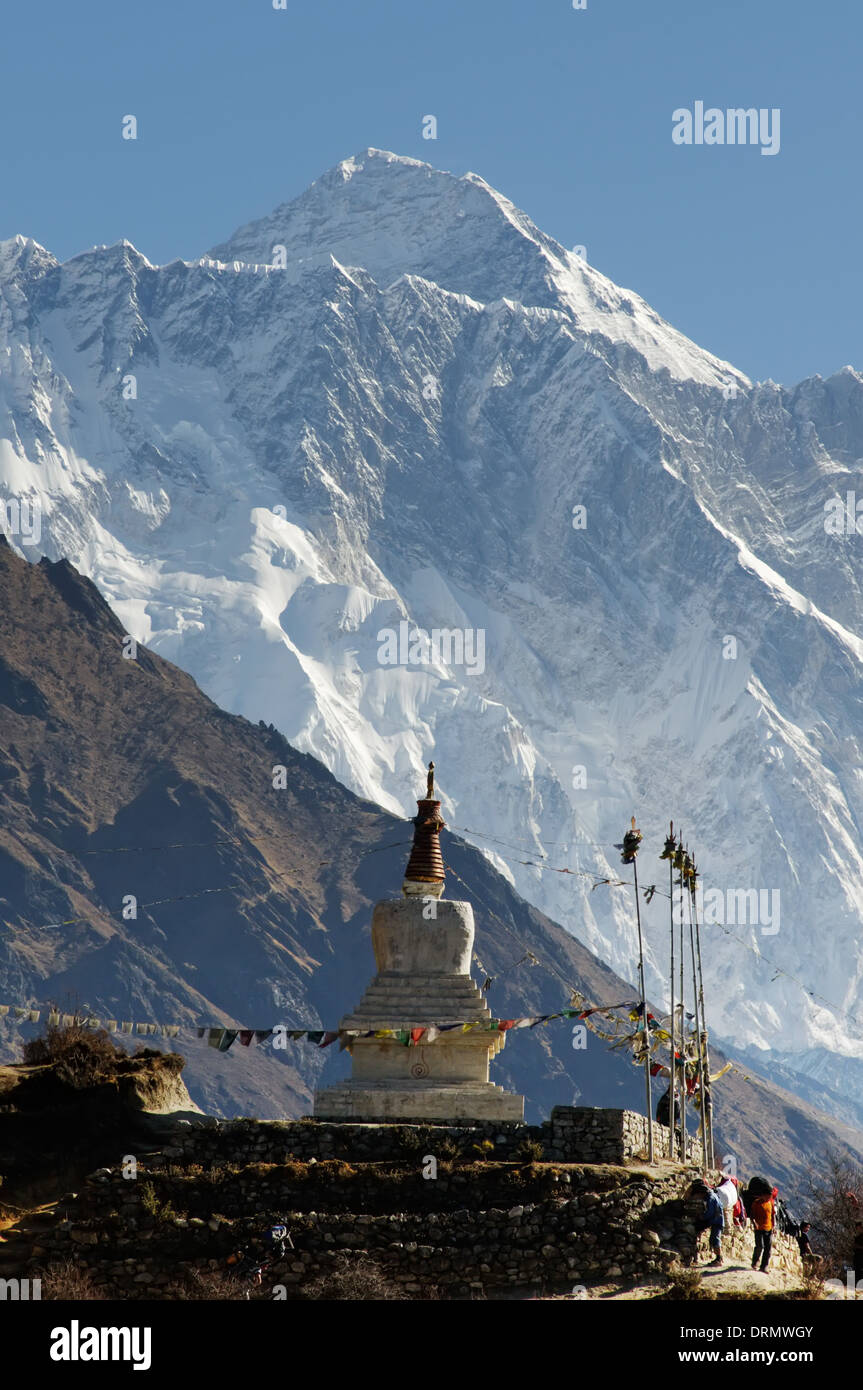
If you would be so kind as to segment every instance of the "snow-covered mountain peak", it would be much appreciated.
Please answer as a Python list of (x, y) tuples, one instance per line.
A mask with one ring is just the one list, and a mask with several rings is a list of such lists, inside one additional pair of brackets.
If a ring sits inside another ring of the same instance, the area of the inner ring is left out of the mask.
[(651, 371), (666, 369), (675, 380), (693, 379), (712, 387), (749, 386), (746, 376), (698, 347), (666, 323), (635, 294), (621, 289), (581, 257), (542, 232), (514, 203), (473, 172), (460, 177), (419, 161), (376, 150), (366, 150), (337, 165), (297, 198), (243, 228), (207, 254), (221, 262), (268, 264), (278, 257), (289, 266), (312, 266), (331, 255), (344, 265), (363, 268), (384, 288), (406, 271), (483, 305), (509, 300), (524, 306), (560, 310), (571, 319), (576, 332), (637, 351)]
[(50, 252), (34, 239), (19, 234), (0, 241), (0, 273), (4, 278), (25, 273), (37, 275), (57, 265), (57, 260)]
[[(863, 378), (851, 369), (796, 385), (755, 384), (678, 333), (641, 300), (555, 241), (475, 174), (460, 177), (381, 151), (363, 151), (199, 260), (154, 267), (125, 242), (58, 263), (23, 238), (0, 246), (0, 485), (3, 497), (40, 499), (41, 535), (12, 530), (10, 540), (31, 558), (64, 556), (95, 580), (132, 634), (191, 671), (208, 694), (233, 711), (271, 722), (363, 796), (413, 815), (418, 768), (436, 756), (450, 825), (479, 829), (518, 888), (631, 978), (634, 944), (627, 892), (591, 881), (618, 877), (614, 845), (635, 810), (645, 830), (679, 820), (693, 829), (704, 880), (728, 893), (781, 890), (781, 926), (737, 924), (752, 954), (717, 929), (707, 938), (711, 1012), (722, 1032), (755, 1045), (863, 1051), (863, 1029), (848, 1030), (846, 1013), (863, 1010), (861, 708), (863, 592), (857, 532), (827, 533), (824, 504), (855, 490), (863, 457)], [(646, 919), (652, 990), (659, 990), (666, 928), (658, 895)], [(454, 634), (446, 647), (414, 660), (405, 631)], [(824, 994), (827, 1005), (760, 964), (756, 951)]]
[[(423, 162), (369, 149), (341, 163), (310, 186), (302, 195), (241, 229), (210, 253), (221, 261), (273, 262), (276, 247), (285, 247), (288, 261), (308, 262), (331, 253), (343, 264), (364, 267), (383, 287), (407, 270), (457, 292), (467, 292), (482, 303), (509, 295), (523, 302), (553, 306), (555, 296), (537, 245), (504, 210), (503, 203), (483, 181), (442, 172)], [(485, 243), (505, 243), (506, 264), (494, 266), (494, 257), (477, 258), (473, 252), (478, 238)]]

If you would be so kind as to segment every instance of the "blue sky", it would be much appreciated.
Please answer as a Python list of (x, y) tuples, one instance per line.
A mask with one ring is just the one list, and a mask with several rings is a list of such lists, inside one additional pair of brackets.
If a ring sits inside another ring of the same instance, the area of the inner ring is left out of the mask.
[[(152, 0), (134, 6), (113, 0), (43, 1), (5, 9), (0, 67), (0, 119), (3, 131), (0, 236), (30, 234), (64, 260), (91, 245), (127, 238), (154, 262), (196, 256), (246, 222), (296, 194), (337, 161), (370, 145), (427, 160), (459, 174), (472, 168), (526, 210), (541, 227), (568, 246), (585, 245), (592, 265), (643, 296), (680, 330), (756, 378), (787, 382), (863, 363), (861, 347), (861, 162), (860, 55), (863, 50), (863, 5), (848, 0), (591, 0), (577, 12), (567, 0), (297, 0), (277, 12), (269, 0)], [(701, 100), (707, 106), (781, 109), (781, 149), (774, 157), (749, 147), (674, 145), (672, 112)], [(138, 120), (138, 141), (121, 139), (121, 118), (131, 112)], [(422, 139), (422, 117), (437, 116), (438, 140)]]

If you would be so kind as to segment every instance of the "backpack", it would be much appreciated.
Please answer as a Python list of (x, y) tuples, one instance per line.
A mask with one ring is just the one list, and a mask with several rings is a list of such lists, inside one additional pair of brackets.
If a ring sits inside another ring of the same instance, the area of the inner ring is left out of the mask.
[(703, 1217), (708, 1194), (710, 1190), (705, 1182), (697, 1178), (689, 1187), (684, 1197), (684, 1205), (687, 1216)]
[(763, 1177), (755, 1176), (750, 1179), (748, 1187), (742, 1194), (743, 1205), (747, 1216), (751, 1216), (752, 1204), (756, 1197), (768, 1196), (772, 1195), (772, 1187)]
[(786, 1203), (778, 1197), (775, 1201), (775, 1221), (778, 1230), (793, 1237), (799, 1235), (800, 1225), (789, 1210)]

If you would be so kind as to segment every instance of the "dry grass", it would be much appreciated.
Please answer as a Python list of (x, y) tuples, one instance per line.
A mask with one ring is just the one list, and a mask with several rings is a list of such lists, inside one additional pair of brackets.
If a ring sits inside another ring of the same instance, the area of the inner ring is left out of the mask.
[(409, 1295), (390, 1282), (378, 1264), (373, 1260), (364, 1256), (354, 1259), (342, 1254), (332, 1270), (303, 1286), (302, 1298), (314, 1300), (385, 1301), (409, 1299)]
[(542, 1160), (544, 1151), (541, 1143), (537, 1141), (524, 1138), (514, 1151), (514, 1158), (525, 1163), (537, 1163)]
[(90, 1272), (76, 1264), (73, 1259), (69, 1258), (49, 1265), (41, 1275), (42, 1299), (53, 1301), (91, 1301), (104, 1300), (107, 1296), (101, 1287), (96, 1285)]
[(715, 1292), (703, 1286), (701, 1273), (698, 1268), (684, 1266), (678, 1263), (672, 1263), (669, 1267), (667, 1277), (670, 1284), (664, 1296), (665, 1299), (689, 1301), (694, 1300), (714, 1300), (716, 1296)]
[(140, 1189), (140, 1199), (143, 1210), (158, 1222), (164, 1224), (170, 1224), (180, 1215), (170, 1202), (160, 1200), (156, 1193), (153, 1183), (148, 1181), (143, 1183)]
[(230, 1274), (226, 1275), (210, 1270), (189, 1270), (180, 1278), (165, 1287), (160, 1296), (173, 1301), (233, 1301), (244, 1300), (246, 1287), (242, 1281)]
[(113, 1042), (109, 1034), (103, 1029), (93, 1030), (79, 1024), (67, 1026), (48, 1025), (43, 1034), (25, 1043), (22, 1052), (24, 1063), (31, 1066), (52, 1065), (58, 1079), (74, 1088), (84, 1087), (115, 1072), (117, 1062), (126, 1059), (126, 1053)]
[(490, 1158), (496, 1149), (492, 1140), (485, 1139), (478, 1143), (474, 1143), (471, 1147), (471, 1152), (477, 1155), (478, 1158)]
[(825, 1297), (824, 1286), (825, 1274), (823, 1262), (817, 1261), (803, 1260), (802, 1290), (804, 1299), (812, 1301), (820, 1301)]

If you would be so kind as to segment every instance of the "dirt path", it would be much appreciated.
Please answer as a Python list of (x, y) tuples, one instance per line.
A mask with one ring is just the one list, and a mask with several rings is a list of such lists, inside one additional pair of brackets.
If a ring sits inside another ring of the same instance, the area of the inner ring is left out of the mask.
[[(778, 1270), (769, 1269), (765, 1275), (753, 1270), (749, 1264), (736, 1259), (728, 1259), (723, 1266), (712, 1267), (704, 1261), (698, 1266), (702, 1279), (702, 1288), (714, 1293), (729, 1296), (768, 1292), (788, 1293), (797, 1287), (796, 1283)], [(618, 1284), (591, 1286), (587, 1291), (587, 1300), (616, 1301), (648, 1300), (660, 1296), (668, 1286), (665, 1280), (657, 1278), (651, 1282), (623, 1288)], [(577, 1294), (562, 1296), (566, 1298), (585, 1297)]]
[(766, 1290), (773, 1291), (786, 1291), (795, 1286), (795, 1282), (777, 1270), (773, 1271), (769, 1266), (766, 1274), (752, 1269), (750, 1265), (739, 1260), (730, 1259), (722, 1266), (713, 1268), (706, 1265), (700, 1266), (703, 1287), (717, 1293), (758, 1292)]

